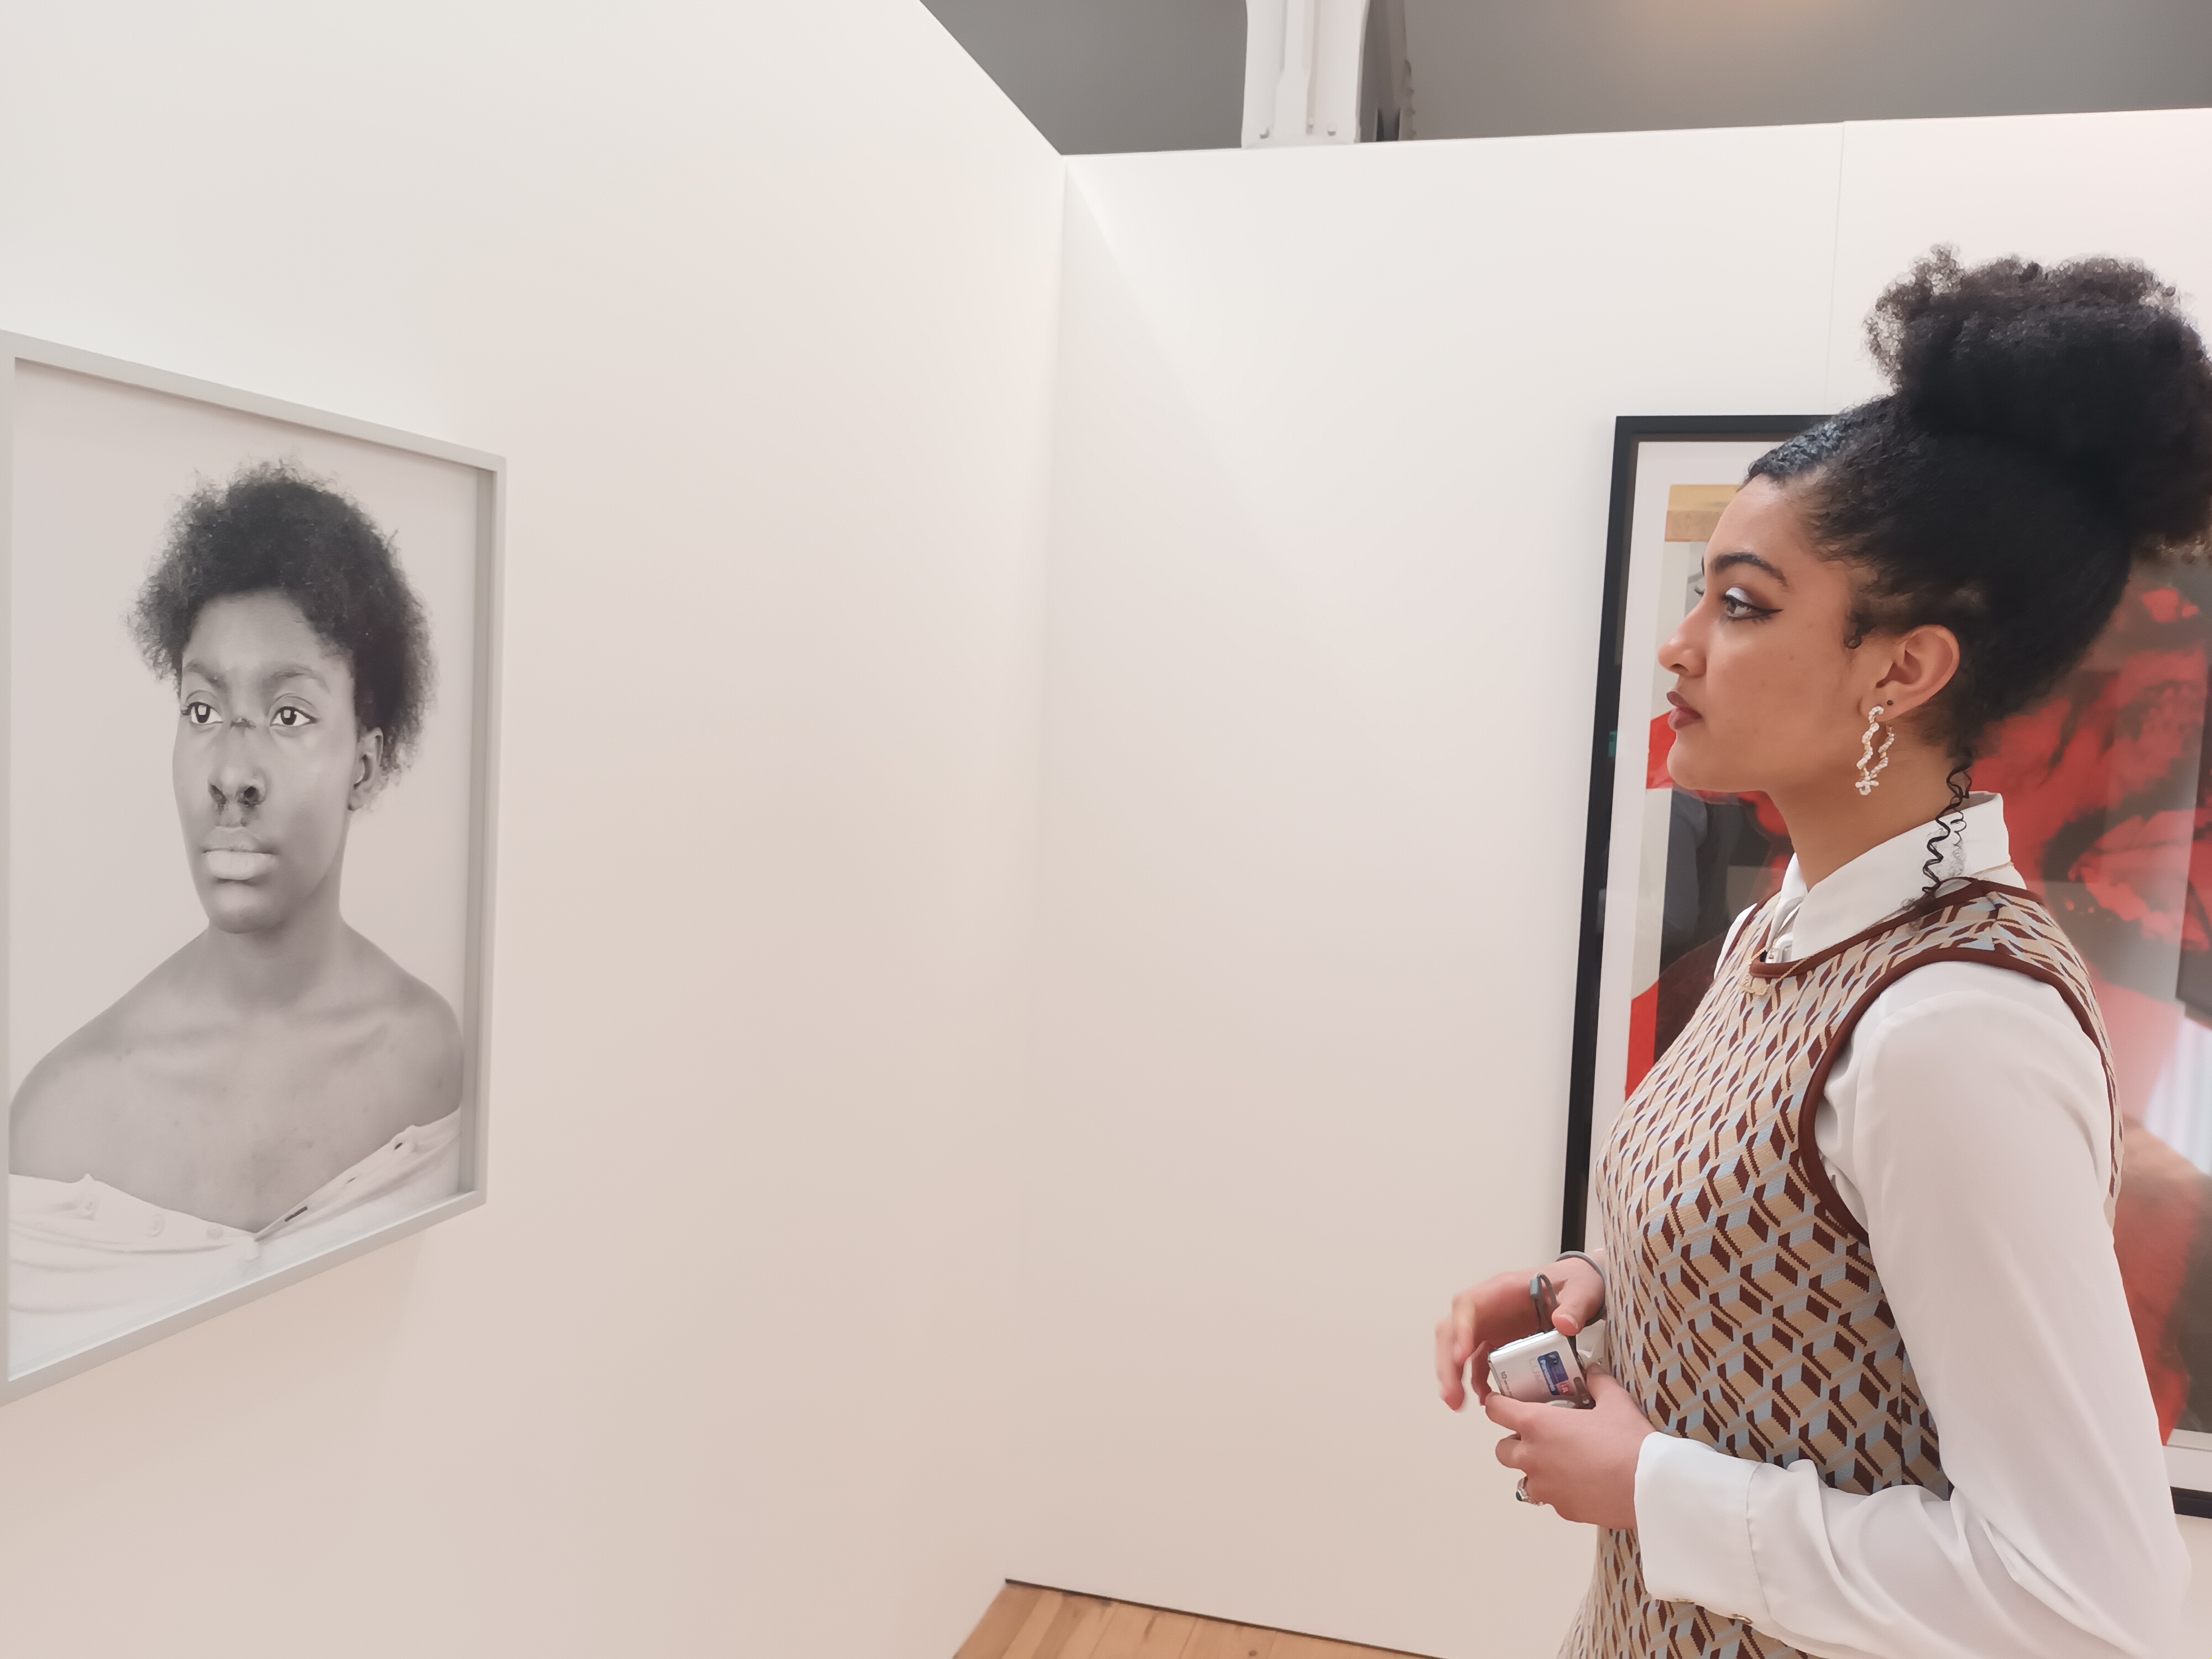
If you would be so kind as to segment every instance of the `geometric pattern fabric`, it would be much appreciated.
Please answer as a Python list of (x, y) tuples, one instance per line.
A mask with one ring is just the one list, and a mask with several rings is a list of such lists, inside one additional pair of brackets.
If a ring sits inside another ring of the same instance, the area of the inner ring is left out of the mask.
[[(1690, 1021), (1615, 1119), (1594, 1182), (1607, 1279), (1607, 1322), (1613, 1372), (1656, 1427), (1741, 1457), (1785, 1467), (1809, 1460), (1832, 1489), (1862, 1494), (1909, 1483), (1948, 1496), (1936, 1428), (1917, 1386), (1863, 1229), (1834, 1194), (1814, 1142), (1814, 1121), (1833, 1060), (1874, 999), (1904, 974), (1936, 961), (1968, 961), (2021, 971), (2057, 988), (2111, 1068), (2109, 1047), (2083, 962), (2040, 901), (2021, 890), (1973, 880), (1951, 884), (1872, 929), (1798, 962), (1763, 962), (1774, 905), (1745, 922)], [(1562, 1650), (1563, 1659), (1788, 1659), (1798, 1651), (1757, 1632), (1745, 1621), (1686, 1602), (1659, 1602), (1644, 1592), (1635, 1533), (1603, 1530), (1592, 1583)], [(2117, 1108), (2109, 1214), (2119, 1175)]]

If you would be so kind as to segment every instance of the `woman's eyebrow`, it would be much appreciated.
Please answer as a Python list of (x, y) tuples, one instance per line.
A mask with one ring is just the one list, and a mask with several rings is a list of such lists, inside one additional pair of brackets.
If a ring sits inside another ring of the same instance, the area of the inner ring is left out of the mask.
[(330, 684), (315, 668), (307, 663), (281, 663), (270, 666), (262, 678), (264, 686), (273, 687), (289, 679), (305, 678), (328, 690)]
[(1753, 552), (1740, 550), (1718, 555), (1710, 559), (1707, 565), (1709, 577), (1735, 565), (1747, 565), (1764, 572), (1785, 588), (1790, 586), (1786, 575), (1769, 561)]
[(196, 677), (207, 682), (218, 690), (228, 690), (228, 683), (225, 677), (195, 659), (187, 659), (180, 664), (179, 670), (179, 678), (188, 676)]

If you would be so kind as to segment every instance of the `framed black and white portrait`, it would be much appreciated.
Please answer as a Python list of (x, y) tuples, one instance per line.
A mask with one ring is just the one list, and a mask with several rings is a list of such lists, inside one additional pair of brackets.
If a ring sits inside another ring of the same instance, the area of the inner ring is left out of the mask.
[(494, 456), (42, 343), (0, 334), (0, 546), (7, 576), (4, 708), (6, 974), (0, 1021), (8, 1078), (4, 1394), (9, 1399), (481, 1202), (502, 466)]

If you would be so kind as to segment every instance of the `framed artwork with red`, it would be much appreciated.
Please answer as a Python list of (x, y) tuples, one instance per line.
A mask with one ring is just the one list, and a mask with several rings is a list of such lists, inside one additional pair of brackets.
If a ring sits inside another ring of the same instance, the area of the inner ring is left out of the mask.
[[(2002, 794), (2014, 861), (2087, 961), (2113, 1048), (2124, 1130), (2124, 1170), (2114, 1237), (2139, 1346), (2160, 1419), (2177, 1509), (2212, 1516), (2212, 752), (2205, 741), (2212, 692), (2212, 569), (2181, 564), (2138, 574), (2092, 653), (2046, 698), (1991, 732), (1973, 769), (1972, 787)], [(1820, 418), (1802, 416), (1624, 417), (1617, 423), (1586, 857), (1563, 1229), (1567, 1249), (1583, 1243), (1593, 1146), (1698, 1004), (1732, 917), (1775, 891), (1792, 854), (1785, 826), (1763, 796), (1709, 796), (1675, 787), (1668, 772), (1667, 686), (1656, 652), (1689, 609), (1707, 538), (1753, 459)]]

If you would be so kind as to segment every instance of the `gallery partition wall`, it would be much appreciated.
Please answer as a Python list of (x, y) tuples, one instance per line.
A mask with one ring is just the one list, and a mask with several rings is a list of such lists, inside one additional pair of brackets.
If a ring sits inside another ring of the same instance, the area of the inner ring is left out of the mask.
[[(1291, 155), (1216, 153), (1073, 161), (1066, 232), (1048, 634), (1038, 1050), (1024, 1268), (1024, 1525), (1008, 1557), (1016, 1577), (1466, 1659), (1553, 1649), (1588, 1576), (1589, 1533), (1514, 1503), (1486, 1421), (1450, 1414), (1436, 1400), (1428, 1333), (1460, 1285), (1559, 1247), (1592, 743), (1617, 417), (1822, 414), (1877, 389), (1859, 325), (1881, 287), (1938, 240), (1971, 258), (2125, 252), (2212, 305), (2212, 227), (2172, 205), (2212, 191), (2212, 113), (2174, 113), (1428, 143)], [(2205, 1647), (2212, 1601), (2200, 1589), (2183, 1653)], [(2209, 1565), (2212, 1526), (2184, 1520)]]

